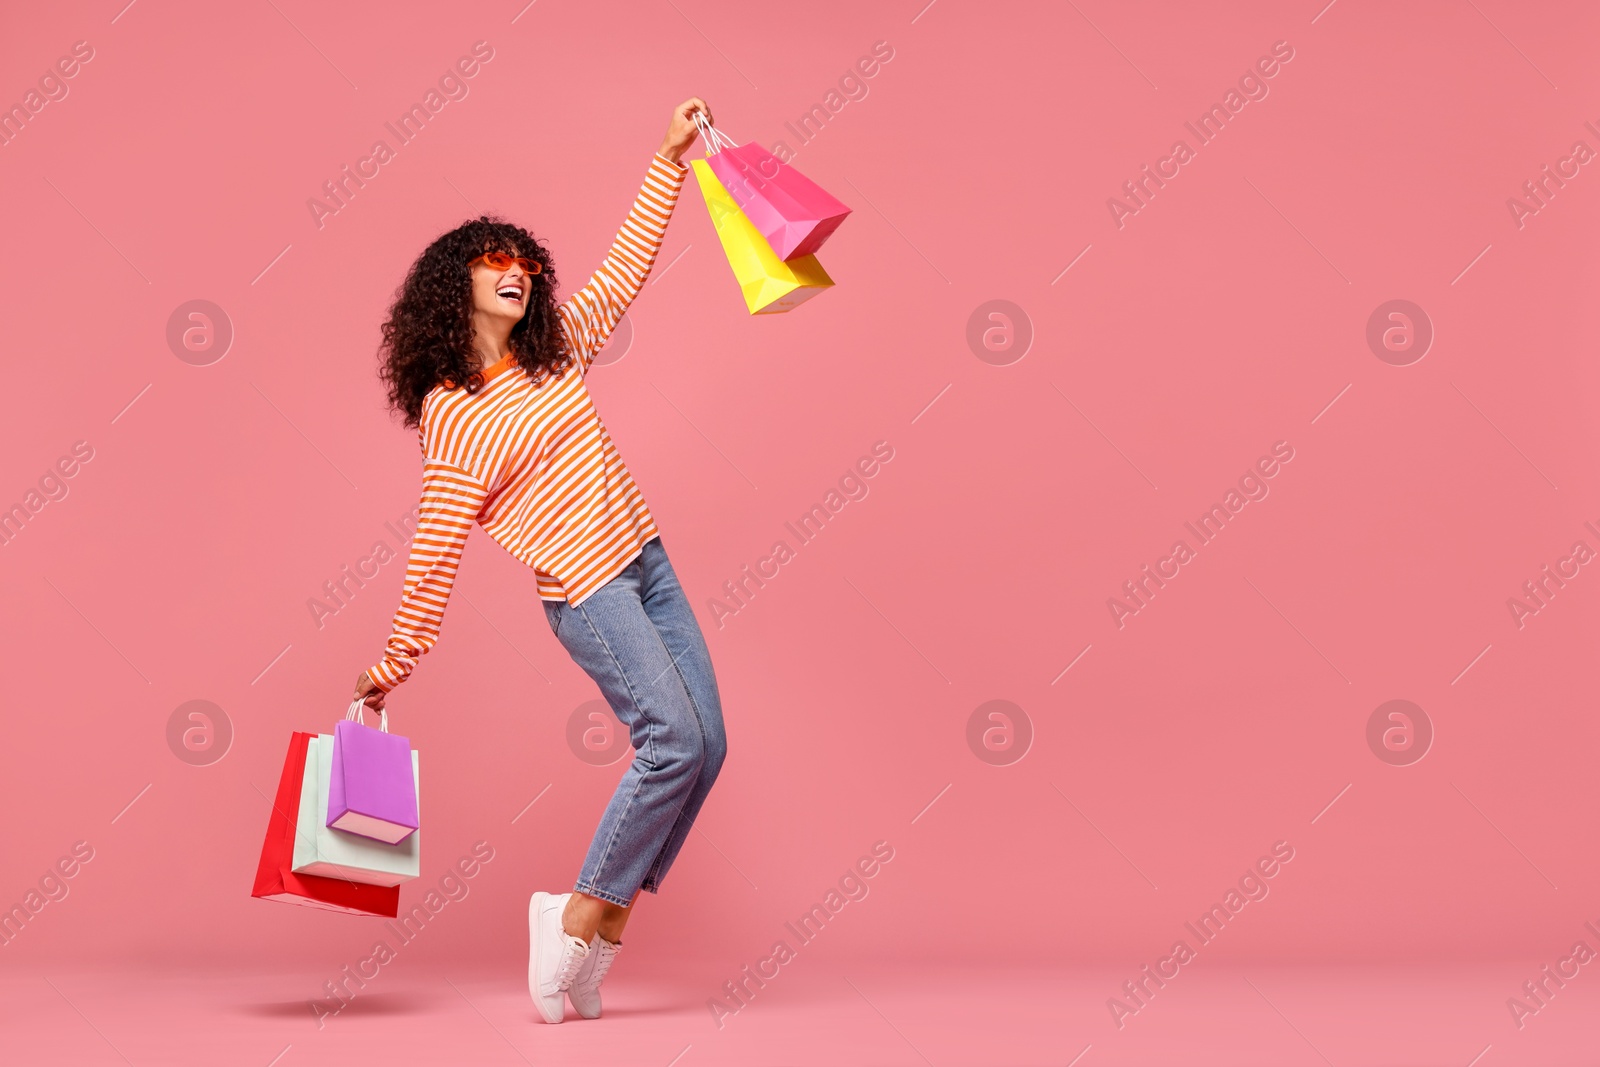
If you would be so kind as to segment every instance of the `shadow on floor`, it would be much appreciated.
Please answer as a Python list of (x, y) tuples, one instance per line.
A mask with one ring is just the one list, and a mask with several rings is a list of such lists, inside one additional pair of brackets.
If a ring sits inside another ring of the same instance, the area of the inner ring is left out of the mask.
[[(336, 1014), (340, 1018), (367, 1016), (410, 1015), (426, 1013), (439, 1003), (439, 998), (406, 991), (363, 993), (345, 1004)], [(317, 1015), (306, 998), (286, 1001), (243, 1002), (235, 1008), (240, 1014), (269, 1018), (289, 1018), (302, 1017), (314, 1025)]]

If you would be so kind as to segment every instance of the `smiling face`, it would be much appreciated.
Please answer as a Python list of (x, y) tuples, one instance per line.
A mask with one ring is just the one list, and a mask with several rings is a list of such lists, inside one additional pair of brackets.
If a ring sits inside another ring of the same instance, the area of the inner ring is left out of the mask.
[(477, 261), (472, 268), (472, 294), (475, 319), (480, 317), (490, 320), (504, 320), (504, 326), (507, 330), (525, 315), (534, 280), (520, 265), (514, 262), (506, 270), (496, 270), (483, 261)]

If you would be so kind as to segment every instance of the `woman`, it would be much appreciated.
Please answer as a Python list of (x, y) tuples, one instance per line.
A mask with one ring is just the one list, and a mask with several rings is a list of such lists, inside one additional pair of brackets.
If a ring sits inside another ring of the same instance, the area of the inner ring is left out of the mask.
[(688, 169), (678, 161), (696, 137), (695, 115), (711, 118), (704, 101), (694, 97), (678, 107), (609, 254), (587, 284), (557, 305), (552, 259), (525, 229), (484, 216), (437, 238), (412, 265), (383, 329), (383, 369), (391, 404), (418, 430), (424, 465), (420, 522), (412, 546), (402, 598), (382, 660), (359, 677), (355, 696), (377, 711), (435, 642), (465, 541), (474, 521), (511, 554), (532, 568), (547, 620), (559, 642), (596, 683), (629, 733), (635, 756), (605, 810), (571, 894), (533, 893), (529, 908), (529, 988), (545, 1022), (561, 1023), (566, 997), (584, 1019), (600, 1015), (599, 985), (612, 963), (639, 890), (657, 892), (725, 759), (725, 741), (718, 690), (706, 645), (649, 512), (584, 387), (594, 358), (646, 280)]

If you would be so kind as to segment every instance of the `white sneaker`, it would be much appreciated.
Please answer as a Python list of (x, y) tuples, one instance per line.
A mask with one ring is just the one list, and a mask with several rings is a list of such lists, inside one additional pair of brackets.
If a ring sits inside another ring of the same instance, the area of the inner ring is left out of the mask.
[(589, 946), (590, 951), (566, 993), (581, 1018), (594, 1019), (601, 1015), (601, 1001), (599, 987), (621, 946), (620, 942), (615, 943), (607, 941), (597, 933)]
[(589, 947), (582, 939), (565, 934), (561, 917), (570, 894), (553, 894), (537, 891), (531, 898), (529, 908), (530, 953), (529, 958), (529, 991), (546, 1023), (562, 1023), (564, 1014), (564, 995), (590, 953)]

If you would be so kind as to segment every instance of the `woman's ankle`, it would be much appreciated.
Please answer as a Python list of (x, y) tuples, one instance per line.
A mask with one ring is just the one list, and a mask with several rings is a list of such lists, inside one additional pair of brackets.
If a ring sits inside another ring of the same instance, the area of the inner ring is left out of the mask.
[(592, 941), (598, 931), (603, 914), (604, 902), (596, 898), (574, 891), (570, 896), (563, 911), (562, 924), (564, 932), (587, 943)]

